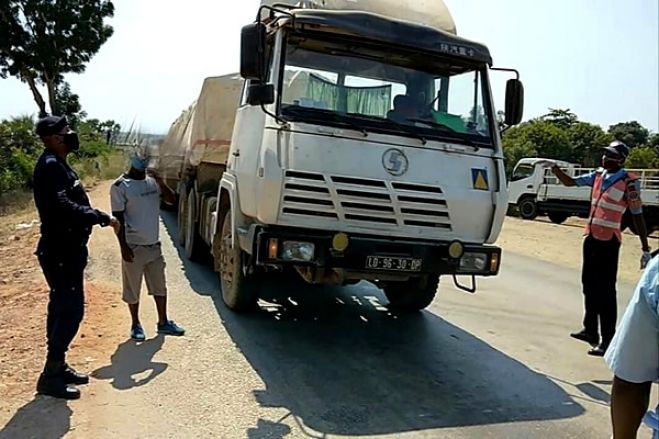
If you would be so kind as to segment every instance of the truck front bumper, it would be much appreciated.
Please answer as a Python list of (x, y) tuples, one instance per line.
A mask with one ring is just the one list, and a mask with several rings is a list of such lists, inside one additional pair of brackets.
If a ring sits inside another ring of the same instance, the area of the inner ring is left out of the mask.
[(498, 274), (501, 260), (501, 249), (494, 246), (462, 243), (458, 241), (443, 242), (357, 235), (348, 236), (340, 233), (301, 229), (259, 226), (254, 232), (254, 262), (260, 266), (304, 266), (362, 272), (412, 275), (443, 274), (493, 276)]

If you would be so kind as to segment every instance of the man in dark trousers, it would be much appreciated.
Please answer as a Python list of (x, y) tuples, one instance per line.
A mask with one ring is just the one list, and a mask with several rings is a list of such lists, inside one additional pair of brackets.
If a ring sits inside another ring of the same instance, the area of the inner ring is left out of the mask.
[(105, 213), (91, 207), (89, 200), (76, 172), (67, 163), (67, 155), (79, 148), (78, 136), (69, 126), (65, 117), (49, 116), (37, 121), (36, 132), (45, 144), (45, 150), (36, 164), (33, 177), (35, 202), (41, 221), (41, 237), (38, 244), (36, 254), (50, 289), (47, 322), (47, 358), (45, 367), (38, 381), (37, 388), (38, 393), (66, 399), (78, 399), (81, 392), (73, 385), (86, 384), (89, 380), (88, 376), (77, 372), (66, 364), (65, 357), (68, 347), (78, 331), (84, 312), (83, 274), (88, 255), (87, 243), (94, 225), (119, 227), (116, 219)]
[(621, 224), (625, 211), (629, 209), (642, 245), (641, 267), (644, 268), (650, 259), (650, 254), (640, 195), (640, 183), (636, 177), (625, 170), (623, 166), (630, 149), (621, 141), (614, 141), (604, 149), (601, 168), (591, 173), (575, 178), (570, 177), (553, 163), (552, 171), (565, 186), (589, 186), (593, 188), (591, 198), (591, 212), (585, 230), (583, 249), (582, 281), (585, 300), (585, 313), (582, 330), (570, 335), (576, 339), (587, 342), (593, 346), (588, 354), (603, 357), (614, 336), (617, 316), (616, 288), (619, 252), (622, 238)]

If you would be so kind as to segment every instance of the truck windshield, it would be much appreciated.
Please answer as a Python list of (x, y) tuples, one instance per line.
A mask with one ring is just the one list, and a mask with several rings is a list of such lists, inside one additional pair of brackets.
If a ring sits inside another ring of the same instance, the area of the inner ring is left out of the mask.
[(533, 175), (535, 169), (535, 165), (524, 163), (519, 163), (515, 168), (512, 175), (512, 181), (516, 181), (527, 178)]
[(426, 54), (398, 52), (360, 45), (334, 44), (306, 38), (297, 40), (290, 38), (286, 48), (280, 97), (280, 112), (283, 118), (332, 125), (342, 120), (357, 124), (366, 131), (386, 132), (406, 136), (453, 141), (465, 141), (483, 146), (491, 146), (492, 118), (485, 96), (490, 95), (483, 66), (467, 66), (449, 58), (435, 58)]

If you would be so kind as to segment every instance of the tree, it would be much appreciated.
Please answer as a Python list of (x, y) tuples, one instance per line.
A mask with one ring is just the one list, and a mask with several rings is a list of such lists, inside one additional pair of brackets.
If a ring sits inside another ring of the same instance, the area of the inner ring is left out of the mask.
[(659, 154), (653, 149), (649, 147), (637, 147), (632, 149), (626, 161), (625, 166), (629, 168), (645, 169), (650, 168), (659, 167)]
[(57, 86), (62, 83), (64, 73), (83, 73), (86, 65), (113, 33), (112, 27), (105, 24), (104, 19), (114, 15), (114, 4), (109, 0), (5, 0), (0, 3), (0, 77), (12, 76), (28, 84), (42, 116), (46, 111), (46, 105), (37, 84), (46, 85), (51, 112), (56, 110)]
[(624, 122), (609, 126), (608, 133), (613, 136), (613, 138), (624, 142), (628, 147), (633, 148), (646, 144), (649, 136), (649, 131), (639, 123), (636, 121), (632, 121), (628, 122)]
[(648, 146), (655, 149), (659, 152), (659, 133), (656, 133), (649, 136), (647, 143)]
[(602, 152), (602, 148), (610, 143), (613, 139), (612, 135), (605, 133), (600, 126), (584, 122), (576, 122), (567, 130), (567, 134), (573, 149), (573, 160), (587, 167), (593, 167), (598, 166), (601, 160)]
[(56, 92), (55, 106), (52, 110), (53, 114), (63, 115), (67, 116), (69, 123), (73, 128), (77, 127), (80, 121), (86, 117), (86, 112), (82, 111), (80, 102), (79, 101), (79, 96), (71, 91), (70, 85), (64, 81), (57, 87)]
[(568, 136), (565, 131), (551, 123), (543, 120), (533, 120), (521, 124), (508, 130), (503, 138), (503, 144), (504, 152), (507, 161), (506, 166), (509, 172), (520, 158), (533, 156), (568, 161), (573, 160), (573, 153), (571, 144)]
[(539, 119), (550, 123), (554, 125), (559, 128), (566, 130), (572, 127), (576, 123), (579, 121), (577, 115), (571, 112), (570, 109), (555, 109), (549, 108), (550, 112)]

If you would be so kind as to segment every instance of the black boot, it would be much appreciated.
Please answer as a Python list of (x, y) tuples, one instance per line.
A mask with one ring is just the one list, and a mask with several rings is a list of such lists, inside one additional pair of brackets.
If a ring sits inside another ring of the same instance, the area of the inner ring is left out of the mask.
[(578, 332), (572, 333), (571, 332), (570, 336), (578, 340), (583, 341), (589, 344), (594, 347), (598, 345), (600, 341), (600, 338), (598, 334), (591, 334), (584, 329)]
[(70, 384), (81, 385), (89, 383), (89, 376), (85, 374), (77, 372), (72, 368), (69, 365), (65, 364), (63, 369), (61, 373), (66, 384)]
[(48, 361), (44, 370), (40, 376), (37, 385), (37, 393), (58, 398), (67, 399), (76, 399), (80, 398), (80, 391), (76, 388), (67, 384), (63, 372), (66, 364), (62, 361)]

